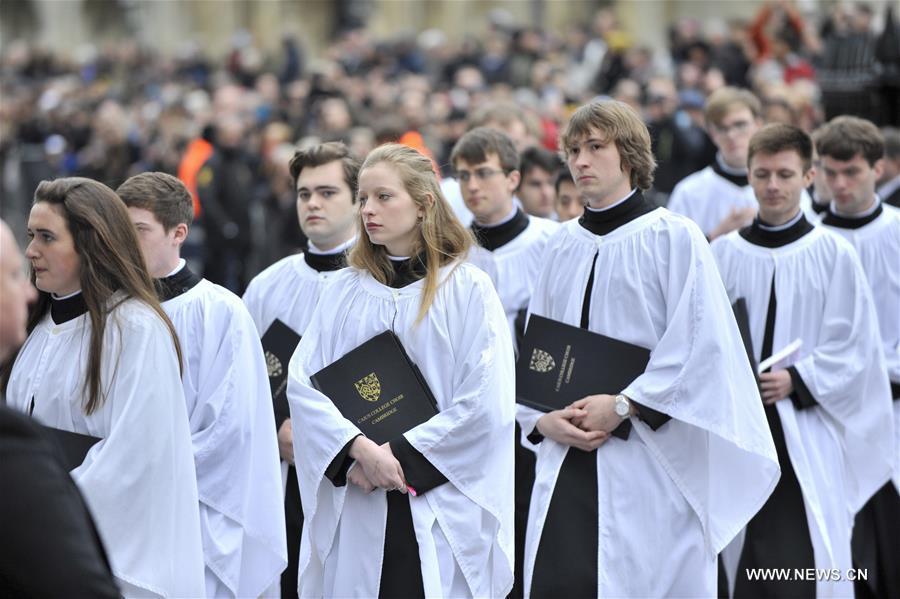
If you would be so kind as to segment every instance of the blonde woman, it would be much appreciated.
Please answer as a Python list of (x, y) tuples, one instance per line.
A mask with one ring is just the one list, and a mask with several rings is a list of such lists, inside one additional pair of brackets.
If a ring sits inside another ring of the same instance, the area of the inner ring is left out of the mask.
[[(429, 159), (409, 148), (389, 143), (374, 150), (364, 162), (359, 175), (360, 236), (349, 257), (350, 268), (340, 271), (323, 295), (289, 368), (288, 397), (296, 433), (294, 437), (295, 460), (306, 521), (302, 537), (298, 588), (300, 596), (431, 597), (504, 597), (512, 587), (514, 359), (504, 311), (487, 275), (464, 260), (473, 241), (444, 200)], [(390, 328), (423, 374), (438, 404), (439, 414), (388, 443), (378, 446), (341, 415), (329, 399), (310, 386), (310, 376), (374, 336)]]

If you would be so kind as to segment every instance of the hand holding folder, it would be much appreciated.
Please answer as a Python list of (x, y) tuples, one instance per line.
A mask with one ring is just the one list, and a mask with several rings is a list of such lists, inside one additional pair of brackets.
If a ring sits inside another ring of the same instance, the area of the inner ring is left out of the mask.
[(516, 389), (518, 402), (544, 412), (564, 409), (576, 401), (590, 395), (619, 393), (644, 372), (651, 356), (649, 349), (536, 315), (532, 315), (522, 342), (516, 368)]
[(397, 336), (392, 331), (383, 331), (310, 377), (312, 386), (328, 397), (346, 419), (353, 423), (367, 437), (379, 445), (398, 438), (414, 427), (425, 422), (438, 413), (436, 400), (417, 366), (410, 360)]

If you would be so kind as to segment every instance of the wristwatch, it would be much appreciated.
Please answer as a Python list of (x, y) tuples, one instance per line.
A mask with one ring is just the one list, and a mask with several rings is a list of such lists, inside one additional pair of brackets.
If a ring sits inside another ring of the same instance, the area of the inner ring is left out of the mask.
[(631, 414), (631, 402), (626, 396), (622, 394), (615, 395), (615, 404), (614, 409), (616, 414), (623, 419), (628, 419)]

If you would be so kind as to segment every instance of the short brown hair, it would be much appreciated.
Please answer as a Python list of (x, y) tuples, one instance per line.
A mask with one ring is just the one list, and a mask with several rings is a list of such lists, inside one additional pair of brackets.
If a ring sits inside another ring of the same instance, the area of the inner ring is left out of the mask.
[(704, 107), (704, 116), (707, 124), (718, 125), (730, 110), (737, 105), (748, 108), (752, 114), (754, 118), (760, 118), (762, 114), (762, 106), (760, 100), (749, 90), (732, 87), (723, 87), (715, 91), (708, 97)]
[(161, 224), (166, 232), (181, 224), (191, 225), (194, 214), (192, 197), (184, 184), (174, 176), (161, 172), (146, 172), (129, 178), (115, 191), (127, 206), (149, 210)]
[(332, 141), (319, 144), (303, 149), (297, 150), (291, 159), (289, 165), (295, 192), (300, 174), (304, 168), (321, 166), (336, 161), (340, 161), (343, 168), (344, 180), (350, 189), (353, 202), (355, 202), (358, 188), (358, 177), (361, 164), (359, 160), (351, 154), (349, 147), (342, 142)]
[(819, 157), (829, 156), (837, 160), (846, 161), (853, 159), (857, 154), (862, 155), (871, 166), (884, 156), (885, 144), (883, 135), (875, 125), (867, 120), (852, 116), (840, 116), (831, 120), (821, 128), (821, 133), (817, 134), (815, 139), (816, 149)]
[(749, 143), (748, 158), (748, 168), (755, 154), (774, 154), (784, 151), (794, 151), (800, 156), (805, 174), (811, 167), (813, 150), (812, 138), (800, 128), (790, 125), (778, 123), (773, 123), (764, 126), (754, 134)]
[(634, 109), (625, 103), (614, 100), (605, 100), (584, 105), (577, 109), (560, 134), (560, 144), (567, 156), (569, 147), (577, 141), (590, 135), (593, 129), (599, 131), (607, 141), (614, 141), (621, 158), (621, 167), (630, 169), (630, 185), (646, 190), (652, 186), (656, 162), (651, 149), (651, 141), (648, 129)]
[(510, 137), (501, 131), (490, 127), (478, 127), (464, 134), (453, 147), (450, 157), (451, 166), (455, 167), (457, 161), (462, 160), (470, 164), (479, 164), (485, 162), (490, 154), (498, 156), (501, 167), (508, 173), (519, 168), (519, 155)]

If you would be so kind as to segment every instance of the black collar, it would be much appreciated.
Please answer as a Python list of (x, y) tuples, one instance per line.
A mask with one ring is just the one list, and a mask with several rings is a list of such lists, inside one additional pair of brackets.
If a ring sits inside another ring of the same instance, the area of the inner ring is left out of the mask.
[(327, 254), (318, 254), (307, 251), (304, 254), (304, 260), (309, 267), (318, 272), (326, 272), (339, 270), (346, 267), (346, 253), (342, 252)]
[(595, 211), (586, 207), (582, 215), (579, 219), (579, 225), (596, 235), (605, 235), (641, 216), (649, 213), (656, 209), (655, 205), (645, 198), (639, 188), (625, 200), (614, 207), (603, 211)]
[(425, 277), (427, 271), (424, 259), (420, 254), (412, 258), (408, 258), (403, 260), (390, 260), (394, 270), (392, 279), (389, 283), (390, 287), (397, 289), (404, 287), (415, 282)]
[(768, 225), (760, 220), (759, 217), (755, 218), (752, 224), (744, 228), (739, 231), (740, 236), (749, 242), (755, 245), (768, 248), (778, 248), (796, 241), (808, 233), (812, 231), (814, 227), (806, 219), (802, 212), (800, 218), (796, 223), (787, 228), (775, 231), (764, 229), (763, 227)]
[(524, 212), (519, 208), (512, 219), (497, 226), (487, 227), (479, 225), (473, 221), (471, 225), (471, 229), (479, 244), (484, 248), (492, 252), (508, 243), (524, 232), (528, 226), (530, 221)]
[(186, 263), (179, 271), (172, 275), (164, 278), (156, 279), (157, 292), (161, 302), (167, 301), (186, 293), (200, 282), (201, 278), (192, 272)]
[(815, 192), (815, 186), (812, 184), (807, 188), (807, 192), (812, 200), (811, 205), (812, 209), (816, 214), (820, 214), (828, 210), (828, 203), (820, 203), (817, 199), (817, 195)]
[(883, 208), (880, 202), (876, 209), (870, 214), (860, 217), (844, 216), (836, 214), (828, 206), (828, 211), (822, 221), (822, 224), (844, 229), (858, 229), (876, 220), (883, 212)]
[(84, 298), (84, 294), (80, 292), (76, 295), (65, 299), (57, 299), (50, 295), (50, 314), (52, 319), (55, 324), (62, 324), (80, 316), (88, 311)]
[(717, 156), (712, 162), (711, 167), (716, 174), (737, 186), (744, 187), (749, 184), (747, 174), (735, 174), (724, 171)]

